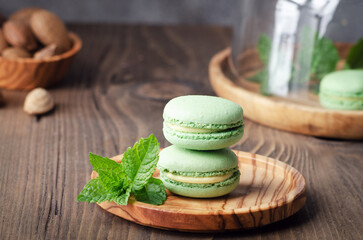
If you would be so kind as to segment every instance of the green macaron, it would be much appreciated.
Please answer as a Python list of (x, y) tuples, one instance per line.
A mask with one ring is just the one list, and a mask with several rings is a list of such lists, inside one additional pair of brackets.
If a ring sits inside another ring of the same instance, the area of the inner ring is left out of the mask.
[(161, 150), (158, 165), (160, 172), (161, 179), (168, 190), (176, 194), (189, 197), (202, 198), (209, 198), (221, 196), (229, 193), (235, 189), (238, 186), (240, 175), (237, 156), (230, 149), (224, 149), (208, 151), (199, 151), (181, 148), (174, 145)]
[(319, 96), (320, 102), (323, 107), (328, 109), (345, 110), (363, 110), (363, 70), (343, 70), (327, 74), (322, 80), (320, 84), (320, 89)]
[(243, 109), (237, 104), (228, 100), (219, 97), (196, 95), (188, 95), (175, 98), (168, 102), (164, 108), (163, 119), (164, 117), (163, 131), (165, 138), (171, 143), (184, 148), (199, 150), (213, 150), (225, 148), (237, 142), (242, 138), (244, 130), (243, 119)]

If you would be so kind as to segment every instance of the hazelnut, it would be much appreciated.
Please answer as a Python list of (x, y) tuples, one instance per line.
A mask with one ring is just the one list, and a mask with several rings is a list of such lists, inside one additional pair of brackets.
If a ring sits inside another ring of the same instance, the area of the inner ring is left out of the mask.
[(49, 92), (42, 88), (36, 88), (29, 92), (25, 100), (23, 109), (26, 113), (31, 114), (43, 114), (53, 109), (55, 105), (54, 102), (53, 98), (50, 94)]
[(3, 25), (3, 31), (5, 38), (9, 44), (10, 44), (15, 47), (18, 47), (23, 48), (27, 50), (33, 50), (37, 47), (37, 43), (35, 38), (29, 26), (22, 21), (16, 20), (12, 20), (5, 22)]
[(9, 59), (26, 58), (31, 58), (31, 54), (25, 50), (21, 48), (10, 47), (5, 49), (2, 52), (2, 57), (5, 58)]

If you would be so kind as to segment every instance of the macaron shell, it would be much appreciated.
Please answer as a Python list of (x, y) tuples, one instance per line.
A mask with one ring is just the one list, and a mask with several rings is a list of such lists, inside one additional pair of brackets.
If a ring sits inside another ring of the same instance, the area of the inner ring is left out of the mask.
[(199, 125), (200, 126), (204, 124), (220, 125), (226, 128), (231, 124), (235, 124), (243, 120), (243, 111), (241, 107), (237, 104), (233, 102), (219, 97), (198, 95), (191, 95), (185, 96), (177, 97), (169, 101), (165, 106), (163, 116), (165, 120), (170, 121), (174, 123), (178, 123), (184, 126)]
[(341, 71), (337, 71), (329, 74), (324, 77), (321, 82), (320, 87), (320, 92), (325, 94), (337, 96), (356, 97), (363, 97), (363, 70), (343, 70)]
[(222, 196), (227, 194), (231, 192), (238, 186), (239, 182), (239, 176), (233, 183), (228, 185), (215, 187), (215, 186), (210, 187), (206, 188), (200, 187), (188, 187), (178, 184), (174, 184), (170, 182), (166, 181), (162, 179), (163, 182), (166, 188), (173, 193), (184, 196), (188, 197), (199, 198), (210, 198)]
[(319, 98), (320, 102), (323, 107), (328, 109), (345, 110), (363, 110), (363, 70), (344, 70), (327, 74), (322, 80), (320, 86)]
[(194, 173), (199, 172), (218, 172), (238, 167), (238, 161), (237, 157), (235, 153), (229, 149), (224, 149), (213, 151), (198, 151), (187, 149), (182, 148), (172, 145), (162, 150), (159, 155), (158, 168), (166, 169), (171, 172), (173, 171)]

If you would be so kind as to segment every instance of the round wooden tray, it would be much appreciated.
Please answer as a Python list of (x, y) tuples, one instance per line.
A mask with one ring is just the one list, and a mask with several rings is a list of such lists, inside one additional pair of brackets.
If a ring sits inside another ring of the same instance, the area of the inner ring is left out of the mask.
[[(239, 160), (239, 166), (241, 173), (241, 177), (239, 185), (233, 192), (225, 196), (211, 199), (197, 199), (184, 197), (173, 194), (167, 191), (168, 198), (163, 205), (157, 206), (136, 201), (131, 199), (126, 206), (118, 205), (113, 202), (105, 202), (97, 204), (107, 211), (128, 220), (139, 224), (156, 228), (182, 231), (201, 232), (212, 232), (238, 230), (253, 228), (262, 226), (287, 218), (295, 213), (304, 206), (306, 200), (305, 191), (305, 182), (304, 178), (297, 170), (286, 164), (277, 160), (263, 156), (239, 151), (235, 151)], [(119, 155), (111, 158), (119, 163), (123, 155)], [(153, 176), (158, 178), (160, 173), (157, 169)], [(91, 178), (95, 178), (99, 175), (93, 171)]]
[(254, 121), (267, 126), (287, 131), (309, 135), (332, 138), (351, 139), (363, 139), (363, 111), (348, 111), (328, 110), (321, 107), (316, 96), (310, 96), (310, 102), (301, 102), (273, 96), (264, 96), (258, 93), (258, 86), (243, 79), (236, 79), (228, 63), (231, 50), (228, 48), (214, 55), (209, 66), (209, 75), (211, 84), (217, 95), (235, 102), (242, 106), (244, 110), (244, 116)]

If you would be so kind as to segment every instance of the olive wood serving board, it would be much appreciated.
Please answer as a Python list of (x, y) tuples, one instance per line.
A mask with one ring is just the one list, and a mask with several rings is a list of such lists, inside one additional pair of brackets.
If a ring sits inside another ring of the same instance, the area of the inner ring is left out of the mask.
[[(207, 199), (198, 199), (179, 196), (167, 191), (167, 199), (163, 205), (157, 206), (140, 202), (130, 199), (128, 205), (118, 205), (113, 202), (105, 202), (97, 204), (102, 208), (109, 212), (125, 219), (139, 224), (156, 228), (181, 231), (200, 232), (214, 232), (240, 230), (263, 226), (283, 219), (292, 215), (304, 206), (306, 200), (305, 189), (305, 181), (303, 176), (294, 168), (278, 160), (255, 154), (239, 151), (235, 151), (238, 157), (241, 176), (239, 186), (231, 193), (222, 197)], [(123, 155), (119, 155), (111, 158), (119, 163)], [(153, 176), (159, 178), (160, 171), (157, 168)], [(92, 179), (98, 176), (96, 172), (92, 172)]]
[[(292, 100), (275, 96), (264, 96), (259, 93), (259, 88), (258, 84), (247, 81), (243, 76), (236, 78), (235, 70), (230, 63), (229, 65), (231, 49), (227, 48), (214, 56), (210, 62), (209, 67), (209, 77), (212, 86), (217, 95), (235, 102), (243, 107), (244, 111), (244, 116), (254, 121), (264, 125), (282, 130), (303, 134), (322, 137), (346, 139), (363, 139), (363, 111), (352, 111), (330, 110), (321, 107), (317, 96), (311, 93), (305, 102)], [(251, 50), (248, 55), (243, 67), (248, 68), (252, 68), (258, 65), (255, 55)], [(341, 54), (348, 49), (343, 45), (338, 47)], [(342, 62), (337, 65), (344, 65)]]

